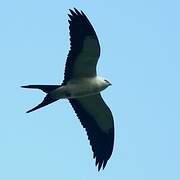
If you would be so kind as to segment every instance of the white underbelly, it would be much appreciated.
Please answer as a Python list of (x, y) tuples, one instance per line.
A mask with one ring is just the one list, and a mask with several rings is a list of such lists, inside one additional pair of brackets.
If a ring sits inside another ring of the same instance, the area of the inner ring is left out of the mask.
[(99, 93), (101, 90), (97, 87), (92, 86), (89, 84), (87, 85), (81, 85), (72, 87), (71, 91), (70, 89), (71, 96), (72, 98), (81, 97), (93, 95)]
[(59, 88), (51, 92), (51, 96), (54, 98), (58, 99), (69, 98), (76, 98), (88, 96), (92, 95), (97, 94), (104, 89), (97, 81), (92, 78), (86, 78), (88, 79), (75, 80), (70, 82), (66, 85)]

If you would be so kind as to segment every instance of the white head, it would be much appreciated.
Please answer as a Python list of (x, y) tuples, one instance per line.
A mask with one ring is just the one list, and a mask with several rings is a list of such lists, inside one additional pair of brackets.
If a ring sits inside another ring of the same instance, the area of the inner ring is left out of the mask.
[(107, 87), (111, 85), (113, 85), (106, 79), (104, 79), (104, 82)]
[(108, 80), (102, 77), (96, 77), (96, 82), (99, 88), (102, 90), (106, 89), (108, 86), (112, 85)]

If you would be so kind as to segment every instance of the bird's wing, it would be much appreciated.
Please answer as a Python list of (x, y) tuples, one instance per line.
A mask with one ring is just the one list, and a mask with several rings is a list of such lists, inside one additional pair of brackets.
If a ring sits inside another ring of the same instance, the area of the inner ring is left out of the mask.
[(76, 9), (70, 10), (71, 14), (69, 14), (69, 18), (70, 18), (69, 22), (70, 36), (70, 50), (67, 59), (65, 67), (65, 71), (63, 84), (66, 84), (70, 79), (75, 78), (92, 77), (96, 76), (96, 67), (98, 59), (100, 55), (100, 47), (98, 39), (96, 34), (91, 24), (86, 16), (82, 11), (80, 12)]
[(69, 99), (70, 102), (77, 115), (80, 120), (81, 123), (86, 130), (87, 131), (88, 139), (90, 140), (90, 144), (92, 148), (94, 155), (95, 160), (96, 158), (96, 165), (98, 166), (98, 170), (105, 167), (107, 162), (110, 157), (112, 153), (114, 141), (114, 126), (113, 117), (111, 112), (109, 108), (105, 103), (102, 98), (100, 94), (96, 94), (98, 95), (89, 96), (81, 98), (71, 99)]

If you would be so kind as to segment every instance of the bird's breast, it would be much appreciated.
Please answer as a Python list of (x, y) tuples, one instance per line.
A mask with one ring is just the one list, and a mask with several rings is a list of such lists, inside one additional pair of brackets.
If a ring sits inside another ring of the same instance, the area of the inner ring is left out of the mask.
[(87, 96), (99, 93), (102, 89), (103, 91), (102, 87), (98, 83), (96, 79), (97, 78), (84, 78), (82, 79), (78, 79), (70, 82), (67, 86), (68, 91), (71, 95), (72, 98), (83, 97), (83, 96)]

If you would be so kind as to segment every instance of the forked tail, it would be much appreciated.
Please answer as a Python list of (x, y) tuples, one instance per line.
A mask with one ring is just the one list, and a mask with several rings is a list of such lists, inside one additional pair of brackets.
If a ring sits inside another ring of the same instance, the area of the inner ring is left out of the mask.
[(51, 97), (50, 96), (48, 93), (51, 92), (51, 91), (56, 89), (60, 87), (60, 85), (28, 85), (26, 86), (22, 86), (20, 87), (24, 88), (39, 89), (45, 92), (46, 93), (47, 93), (46, 97), (44, 99), (40, 104), (28, 111), (26, 112), (29, 113), (45, 106), (58, 100), (59, 99), (54, 99)]
[(48, 93), (53, 90), (58, 88), (59, 87), (61, 86), (59, 85), (28, 85), (24, 86), (20, 86), (23, 88), (39, 89), (45, 92), (46, 93)]

